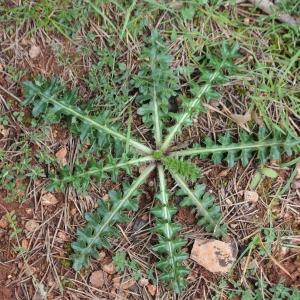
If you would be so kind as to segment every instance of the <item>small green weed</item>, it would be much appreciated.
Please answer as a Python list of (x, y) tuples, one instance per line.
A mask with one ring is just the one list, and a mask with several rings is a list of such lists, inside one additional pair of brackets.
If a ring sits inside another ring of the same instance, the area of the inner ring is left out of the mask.
[(132, 276), (135, 280), (138, 280), (142, 278), (142, 274), (139, 266), (136, 262), (132, 260), (128, 260), (126, 257), (126, 252), (124, 251), (119, 251), (113, 256), (113, 260), (114, 264), (115, 265), (118, 272), (124, 272), (125, 268), (126, 268), (131, 272)]
[(13, 115), (19, 123), (22, 123), (23, 122), (24, 114), (25, 116), (24, 112), (15, 111), (14, 110)]
[(93, 106), (96, 110), (99, 107), (105, 107), (105, 109), (113, 111), (115, 115), (120, 117), (120, 113), (124, 113), (124, 109), (130, 102), (130, 97), (129, 93), (130, 89), (129, 83), (130, 73), (125, 63), (121, 61), (121, 55), (117, 51), (113, 51), (112, 48), (104, 48), (100, 50), (96, 50), (96, 53), (98, 62), (92, 66), (89, 72), (88, 78), (86, 81), (89, 88), (95, 95), (95, 98), (93, 102)]
[(36, 31), (42, 28), (48, 30), (57, 31), (66, 36), (70, 36), (73, 34), (87, 21), (89, 12), (89, 5), (86, 5), (83, 0), (77, 0), (73, 1), (69, 0), (64, 1), (56, 0), (51, 1), (47, 0), (44, 0), (33, 3), (30, 1), (26, 0), (14, 5), (9, 5), (4, 3), (0, 4), (0, 22), (10, 24), (11, 21), (15, 22), (17, 26), (22, 26), (31, 21), (34, 26), (32, 31)]
[(10, 121), (8, 116), (6, 115), (2, 115), (4, 116), (0, 116), (0, 124), (5, 126), (9, 125), (9, 123)]
[[(223, 279), (219, 284), (219, 288), (221, 288), (224, 296), (224, 290), (228, 300), (235, 299), (239, 296), (241, 300), (259, 300), (263, 299), (280, 300), (296, 300), (300, 299), (300, 293), (297, 289), (288, 288), (281, 283), (275, 284), (277, 285), (271, 286), (263, 281), (259, 280), (252, 286), (246, 288), (239, 282), (231, 282), (230, 287), (228, 285)], [(211, 300), (220, 300), (222, 299), (219, 295), (215, 295)]]
[(252, 181), (251, 179), (250, 185), (249, 185), (251, 189), (253, 189), (257, 188), (262, 181), (265, 177), (272, 178), (274, 179), (277, 178), (278, 174), (276, 171), (270, 168), (264, 167), (262, 167), (258, 169), (253, 176)]
[[(26, 199), (26, 189), (30, 181), (45, 177), (45, 172), (43, 168), (37, 163), (33, 163), (35, 159), (34, 160), (33, 152), (28, 141), (27, 137), (22, 137), (19, 142), (12, 144), (9, 149), (9, 153), (13, 153), (12, 157), (7, 155), (6, 151), (3, 151), (2, 154), (0, 174), (4, 198), (7, 202), (11, 202), (15, 201), (23, 203)], [(19, 121), (23, 120), (23, 113), (16, 112), (14, 115)], [(37, 153), (36, 157), (39, 159), (39, 156), (45, 157), (48, 154), (44, 153), (44, 154)], [(49, 164), (51, 160), (48, 160)], [(53, 158), (52, 162), (54, 162)]]
[(276, 1), (278, 2), (277, 4), (279, 8), (280, 9), (292, 15), (299, 16), (300, 14), (300, 4), (298, 0), (282, 0), (280, 1)]
[(19, 236), (22, 232), (22, 229), (18, 227), (17, 222), (17, 217), (14, 210), (10, 211), (5, 214), (5, 218), (7, 221), (9, 225), (10, 229), (10, 239), (14, 239), (14, 240), (18, 239), (18, 234)]
[(20, 69), (10, 65), (7, 66), (7, 71), (9, 79), (12, 83), (15, 83), (20, 81), (25, 74), (26, 73), (24, 69)]

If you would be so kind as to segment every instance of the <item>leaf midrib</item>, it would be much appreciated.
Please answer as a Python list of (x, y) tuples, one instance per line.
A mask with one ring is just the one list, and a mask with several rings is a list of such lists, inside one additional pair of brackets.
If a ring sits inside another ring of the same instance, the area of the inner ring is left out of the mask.
[(295, 140), (296, 141), (287, 142), (280, 140), (282, 141), (273, 141), (271, 142), (270, 140), (263, 142), (243, 143), (239, 143), (223, 146), (225, 145), (216, 145), (212, 147), (203, 147), (188, 149), (177, 151), (171, 152), (170, 155), (173, 156), (186, 156), (200, 154), (208, 154), (220, 152), (228, 152), (233, 151), (246, 150), (270, 147), (275, 146), (294, 146), (298, 144), (296, 143), (300, 143), (300, 138), (299, 141)]
[(120, 210), (124, 204), (139, 186), (143, 182), (144, 182), (156, 166), (152, 164), (153, 165), (148, 166), (144, 171), (131, 186), (126, 192), (126, 196), (122, 199), (121, 199), (119, 203), (109, 215), (109, 216), (105, 221), (92, 239), (88, 244), (86, 248), (90, 248), (95, 242), (96, 239), (100, 236), (102, 232), (110, 223), (113, 218)]
[(115, 137), (120, 139), (122, 141), (128, 141), (129, 144), (138, 150), (146, 154), (150, 154), (154, 151), (152, 149), (134, 140), (123, 135), (118, 132), (113, 130), (106, 126), (99, 123), (88, 116), (82, 114), (77, 111), (69, 106), (62, 103), (52, 98), (49, 98), (49, 101), (59, 106), (74, 116), (76, 116), (81, 119), (85, 121), (95, 128), (98, 128), (107, 133)]

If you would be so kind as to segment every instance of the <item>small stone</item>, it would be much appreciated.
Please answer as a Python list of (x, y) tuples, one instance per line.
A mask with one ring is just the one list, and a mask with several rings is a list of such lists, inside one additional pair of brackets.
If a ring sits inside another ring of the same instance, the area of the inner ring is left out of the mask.
[(57, 299), (52, 292), (48, 292), (47, 295), (47, 300), (55, 300), (55, 297)]
[(248, 17), (244, 18), (244, 23), (245, 25), (249, 25), (250, 23), (250, 19), (251, 18)]
[(230, 199), (226, 198), (225, 200), (226, 204), (231, 205), (233, 205), (232, 201)]
[(149, 219), (149, 215), (146, 213), (142, 215), (141, 218), (143, 221), (148, 221)]
[(29, 51), (29, 54), (30, 58), (34, 59), (38, 57), (40, 55), (41, 51), (40, 47), (35, 45), (32, 45)]
[[(259, 113), (253, 110), (251, 113), (252, 120), (257, 124), (261, 126), (265, 123), (264, 122), (262, 118), (259, 114)], [(253, 58), (253, 56), (249, 56), (248, 59), (248, 61), (251, 61)]]
[(6, 229), (8, 225), (7, 218), (6, 220), (5, 216), (1, 216), (3, 217), (0, 219), (0, 228), (5, 229)]
[(105, 194), (102, 198), (103, 201), (108, 201), (109, 199), (109, 194)]
[[(130, 299), (128, 297), (128, 292), (125, 290), (120, 290), (122, 291), (118, 291), (117, 294), (114, 290), (111, 294), (113, 295), (113, 298), (111, 299), (118, 300), (126, 300)], [(107, 300), (107, 298), (105, 299), (101, 298), (98, 300)]]
[(68, 238), (66, 233), (61, 231), (59, 231), (57, 235), (59, 239), (61, 239), (63, 241), (68, 241)]
[(37, 269), (35, 267), (29, 266), (25, 266), (25, 274), (28, 276), (32, 276), (35, 272), (36, 274)]
[(258, 201), (259, 196), (257, 192), (253, 191), (248, 191), (248, 190), (244, 192), (244, 199), (246, 202), (250, 202), (254, 203)]
[(220, 106), (220, 101), (214, 100), (210, 101), (209, 103), (212, 107), (216, 108)]
[(26, 208), (26, 214), (31, 215), (33, 214), (33, 209), (31, 208)]
[(242, 257), (240, 260), (240, 265), (243, 269), (243, 270), (247, 268), (248, 268), (248, 264), (247, 266), (248, 262), (248, 257)]
[(103, 265), (102, 268), (103, 271), (109, 274), (114, 274), (116, 273), (116, 269), (112, 261), (111, 263)]
[(224, 170), (220, 172), (217, 176), (217, 178), (221, 177), (225, 177), (229, 174), (230, 170), (231, 169), (224, 169)]
[(156, 292), (156, 287), (154, 285), (150, 284), (147, 285), (148, 292), (149, 292), (151, 296), (155, 296)]
[(134, 279), (130, 278), (129, 280), (126, 280), (121, 283), (120, 288), (126, 290), (130, 288), (136, 284), (136, 281)]
[(20, 261), (17, 265), (18, 269), (20, 269), (20, 271), (23, 267), (23, 263), (21, 262)]
[(48, 283), (48, 286), (53, 287), (57, 286), (56, 285), (55, 281), (53, 280), (49, 281), (48, 281), (47, 285)]
[(232, 228), (234, 228), (238, 227), (239, 224), (237, 223), (231, 223), (228, 225)]
[[(5, 128), (4, 126), (0, 124), (0, 134), (4, 137), (2, 138), (6, 138), (8, 137), (10, 132), (9, 128)], [(1, 140), (1, 136), (0, 138)]]
[(71, 216), (74, 216), (76, 214), (77, 210), (76, 208), (72, 208), (70, 211)]
[(119, 276), (117, 276), (112, 279), (113, 283), (113, 287), (115, 288), (119, 288), (120, 286), (120, 284), (121, 280)]
[(23, 239), (21, 242), (21, 247), (24, 249), (28, 250), (29, 246), (29, 241), (27, 239)]
[(237, 255), (237, 251), (231, 243), (227, 243), (222, 241), (212, 239), (210, 240), (195, 240), (191, 253), (190, 257), (200, 265), (208, 270), (213, 273), (227, 273), (232, 267)]
[(192, 282), (197, 280), (198, 276), (199, 277), (197, 273), (198, 272), (192, 271), (188, 274), (187, 279), (187, 280)]
[(147, 222), (140, 218), (136, 218), (136, 219), (133, 224), (132, 229), (134, 232), (138, 232), (140, 230), (145, 226)]
[[(45, 296), (41, 291), (37, 290), (34, 295), (32, 299), (33, 300), (44, 300), (45, 298)], [(49, 297), (47, 294), (47, 299), (49, 299)]]
[(0, 238), (3, 238), (6, 234), (6, 230), (5, 230), (1, 228), (0, 229)]
[(99, 270), (101, 271), (96, 271), (92, 273), (89, 279), (90, 284), (94, 287), (99, 288), (101, 288), (104, 284), (104, 279), (105, 279), (103, 271)]
[(291, 250), (287, 247), (281, 246), (280, 252), (280, 256), (283, 257), (285, 257), (290, 251)]
[(300, 180), (297, 180), (292, 183), (292, 188), (295, 189), (300, 189)]
[(139, 169), (139, 173), (142, 174), (145, 170), (147, 167), (147, 165), (143, 164), (141, 165), (140, 165)]
[(30, 232), (34, 232), (39, 226), (39, 225), (36, 221), (32, 219), (32, 220), (27, 221), (25, 224), (25, 229)]
[(152, 180), (151, 179), (148, 183), (149, 187), (153, 187), (154, 185), (154, 181)]
[(29, 42), (27, 38), (23, 38), (20, 43), (22, 44), (20, 45), (26, 46), (30, 43)]
[(67, 149), (64, 147), (62, 148), (58, 151), (55, 153), (56, 159), (57, 157), (57, 161), (61, 166), (65, 166), (67, 163), (66, 157), (67, 153)]
[(148, 285), (149, 284), (149, 280), (146, 278), (141, 278), (138, 283), (139, 285), (143, 287)]
[(106, 256), (106, 252), (103, 250), (102, 249), (99, 253), (98, 261), (102, 261)]
[(35, 37), (31, 37), (30, 40), (31, 45), (32, 44), (36, 44), (36, 40)]
[(296, 174), (295, 179), (300, 179), (300, 164), (299, 162), (296, 166), (297, 173)]
[(59, 202), (57, 198), (52, 194), (51, 193), (47, 193), (45, 194), (41, 197), (41, 201), (42, 205), (47, 206), (51, 206), (55, 205)]
[(76, 294), (69, 292), (68, 293), (69, 297), (70, 295), (70, 300), (80, 300), (80, 298), (76, 296)]
[(246, 125), (250, 120), (251, 122), (251, 113), (249, 111), (244, 114), (231, 114), (230, 117), (237, 125), (241, 126)]

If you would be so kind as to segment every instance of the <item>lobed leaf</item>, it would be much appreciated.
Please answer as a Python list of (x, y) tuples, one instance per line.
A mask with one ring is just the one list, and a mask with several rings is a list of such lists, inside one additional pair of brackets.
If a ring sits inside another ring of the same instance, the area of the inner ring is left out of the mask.
[[(148, 147), (140, 143), (120, 132), (122, 127), (111, 118), (109, 112), (104, 112), (93, 115), (87, 115), (88, 110), (83, 111), (83, 110), (75, 105), (77, 98), (77, 92), (68, 91), (59, 83), (57, 79), (49, 81), (39, 79), (33, 82), (31, 81), (25, 81), (23, 84), (25, 96), (25, 105), (31, 104), (33, 107), (33, 112), (34, 116), (38, 116), (42, 114), (47, 121), (53, 121), (58, 122), (61, 118), (63, 116), (67, 117), (72, 130), (78, 133), (83, 140), (88, 137), (92, 138), (92, 143), (96, 140), (97, 148), (101, 147), (101, 150), (108, 150), (114, 148), (114, 147), (111, 143), (115, 141), (122, 142), (126, 142), (140, 152), (144, 153), (151, 154), (152, 150)], [(124, 149), (126, 148), (119, 145), (115, 149), (117, 150)]]
[(226, 77), (224, 76), (225, 72), (230, 73), (234, 69), (234, 65), (233, 61), (237, 54), (238, 45), (235, 45), (231, 48), (224, 44), (221, 51), (222, 56), (220, 59), (216, 56), (210, 56), (208, 65), (207, 70), (202, 70), (203, 73), (202, 84), (194, 85), (191, 91), (194, 96), (194, 99), (186, 103), (184, 109), (184, 113), (176, 120), (176, 124), (170, 129), (168, 134), (164, 141), (160, 150), (164, 152), (167, 150), (177, 134), (181, 131), (182, 127), (187, 125), (191, 123), (191, 119), (195, 114), (200, 112), (203, 110), (201, 104), (205, 98), (209, 100), (213, 98), (218, 97), (218, 95), (214, 90), (212, 86), (216, 83), (225, 81)]
[(150, 39), (150, 43), (143, 50), (141, 55), (142, 61), (139, 72), (134, 78), (132, 82), (135, 87), (139, 89), (140, 94), (137, 98), (137, 100), (141, 105), (137, 112), (142, 116), (144, 124), (148, 127), (153, 129), (155, 139), (157, 146), (160, 146), (161, 140), (161, 133), (166, 128), (166, 124), (171, 120), (173, 116), (169, 111), (169, 100), (171, 97), (176, 95), (176, 92), (179, 88), (178, 79), (171, 67), (172, 57), (167, 53), (167, 49), (162, 38), (158, 35), (157, 31), (152, 31)]
[(163, 156), (162, 161), (165, 167), (170, 171), (176, 172), (185, 178), (192, 179), (190, 180), (195, 181), (200, 175), (200, 171), (198, 167), (191, 162), (190, 161), (186, 161), (171, 157), (164, 157)]
[(161, 164), (158, 168), (160, 187), (160, 193), (156, 197), (162, 203), (154, 207), (150, 212), (157, 218), (154, 230), (158, 235), (159, 239), (159, 243), (152, 248), (162, 256), (157, 264), (157, 266), (161, 271), (160, 279), (169, 284), (178, 294), (186, 285), (186, 281), (183, 277), (190, 272), (182, 265), (183, 261), (187, 259), (188, 255), (182, 251), (182, 247), (186, 244), (185, 240), (177, 237), (181, 228), (180, 225), (172, 222), (172, 218), (177, 211), (176, 207), (169, 205), (169, 197), (166, 191), (165, 173)]
[(124, 191), (123, 195), (117, 191), (109, 191), (110, 202), (106, 202), (103, 200), (98, 201), (98, 208), (92, 213), (87, 213), (85, 216), (87, 223), (85, 227), (77, 230), (77, 240), (71, 244), (74, 254), (72, 255), (73, 263), (73, 267), (76, 271), (80, 271), (82, 267), (87, 265), (91, 258), (96, 258), (99, 253), (99, 249), (104, 248), (109, 248), (110, 245), (107, 239), (112, 236), (116, 236), (118, 233), (118, 229), (112, 226), (116, 223), (123, 223), (129, 221), (128, 217), (122, 212), (125, 210), (136, 210), (138, 206), (137, 207), (138, 186), (147, 178), (154, 168), (154, 165), (150, 165), (146, 169), (136, 180), (130, 187), (124, 185)]
[(215, 204), (214, 200), (215, 200), (214, 196), (208, 193), (205, 193), (206, 186), (204, 184), (196, 185), (194, 191), (189, 188), (187, 184), (181, 176), (173, 172), (170, 172), (180, 187), (182, 191), (178, 194), (186, 196), (179, 205), (183, 206), (194, 206), (200, 216), (198, 223), (199, 225), (204, 227), (208, 232), (212, 232), (216, 236), (220, 236), (226, 234), (226, 225), (220, 226), (221, 212), (219, 206)]
[(130, 159), (127, 155), (123, 155), (121, 159), (117, 160), (111, 156), (106, 157), (106, 160), (101, 161), (97, 161), (91, 160), (83, 164), (78, 161), (72, 169), (71, 169), (66, 166), (60, 170), (58, 176), (51, 174), (50, 178), (50, 182), (48, 185), (48, 190), (64, 190), (68, 186), (72, 186), (77, 192), (84, 193), (87, 189), (90, 183), (94, 179), (98, 183), (108, 178), (113, 181), (117, 181), (120, 170), (124, 170), (128, 175), (131, 175), (131, 170), (132, 166), (137, 165), (144, 163), (150, 162), (154, 159), (150, 156), (146, 156), (139, 158), (134, 158)]
[(256, 138), (244, 132), (240, 133), (240, 141), (236, 143), (233, 142), (231, 137), (228, 133), (218, 138), (218, 142), (214, 142), (211, 138), (206, 137), (202, 145), (197, 144), (192, 148), (186, 150), (178, 151), (171, 153), (172, 156), (194, 156), (198, 155), (202, 158), (206, 158), (210, 157), (215, 164), (218, 164), (225, 161), (229, 167), (232, 167), (240, 160), (243, 166), (246, 166), (255, 155), (258, 161), (263, 165), (268, 159), (279, 160), (285, 154), (289, 156), (300, 151), (300, 138), (289, 135), (284, 135), (281, 133), (271, 133), (266, 131), (265, 127), (261, 127)]

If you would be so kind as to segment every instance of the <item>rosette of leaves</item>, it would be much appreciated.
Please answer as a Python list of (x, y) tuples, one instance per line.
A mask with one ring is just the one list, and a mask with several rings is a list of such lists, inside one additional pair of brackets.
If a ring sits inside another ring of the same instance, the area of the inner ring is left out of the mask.
[(143, 51), (141, 69), (133, 81), (140, 93), (136, 100), (141, 105), (139, 111), (146, 125), (154, 132), (155, 144), (151, 147), (139, 141), (137, 137), (132, 137), (125, 133), (108, 118), (98, 115), (91, 114), (76, 105), (76, 93), (61, 90), (57, 81), (46, 84), (39, 82), (24, 82), (26, 104), (33, 105), (33, 115), (49, 116), (56, 121), (64, 117), (82, 131), (95, 137), (99, 134), (126, 144), (135, 153), (133, 157), (123, 156), (117, 157), (111, 148), (109, 159), (99, 162), (88, 163), (84, 166), (77, 166), (72, 170), (63, 170), (60, 178), (56, 179), (54, 187), (62, 188), (76, 179), (75, 188), (87, 187), (92, 178), (99, 181), (113, 173), (117, 178), (118, 170), (123, 169), (130, 173), (131, 167), (142, 164), (147, 165), (141, 174), (120, 192), (111, 192), (108, 202), (99, 201), (99, 206), (95, 211), (86, 215), (86, 225), (77, 231), (77, 240), (71, 244), (74, 251), (73, 266), (76, 271), (88, 266), (90, 260), (98, 255), (99, 249), (109, 247), (108, 238), (116, 235), (118, 231), (115, 225), (126, 221), (126, 211), (138, 209), (139, 188), (156, 169), (158, 178), (157, 203), (151, 211), (156, 221), (154, 228), (158, 241), (154, 248), (160, 258), (156, 266), (160, 269), (160, 279), (179, 293), (186, 285), (185, 277), (189, 270), (184, 265), (187, 255), (182, 249), (186, 242), (180, 235), (180, 225), (175, 223), (174, 219), (177, 209), (167, 188), (166, 179), (166, 172), (170, 173), (179, 187), (182, 199), (181, 206), (192, 206), (198, 212), (198, 225), (215, 236), (223, 235), (227, 227), (221, 224), (221, 209), (215, 202), (213, 196), (206, 192), (204, 184), (194, 184), (200, 173), (198, 167), (185, 158), (197, 156), (201, 158), (210, 159), (215, 163), (226, 163), (230, 168), (240, 161), (244, 166), (254, 159), (262, 163), (269, 159), (279, 159), (284, 155), (299, 153), (299, 137), (276, 131), (268, 131), (262, 127), (256, 134), (250, 135), (242, 132), (236, 141), (228, 134), (222, 136), (216, 141), (209, 138), (203, 139), (199, 145), (176, 151), (171, 150), (176, 136), (181, 133), (182, 128), (190, 124), (193, 118), (202, 111), (203, 103), (218, 96), (213, 86), (226, 82), (227, 74), (234, 70), (234, 61), (237, 56), (238, 49), (236, 45), (229, 47), (225, 42), (216, 56), (209, 55), (206, 68), (202, 67), (200, 81), (191, 87), (192, 98), (185, 101), (177, 114), (168, 112), (168, 98), (178, 93), (178, 82), (171, 68), (171, 58), (167, 53), (162, 38), (155, 31), (151, 36), (150, 45)]

